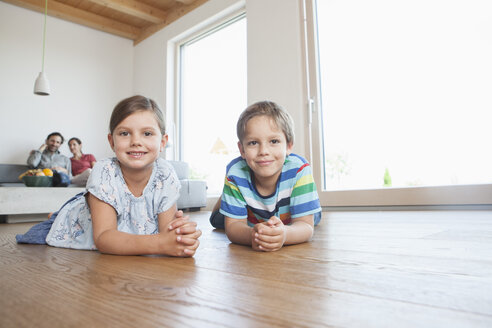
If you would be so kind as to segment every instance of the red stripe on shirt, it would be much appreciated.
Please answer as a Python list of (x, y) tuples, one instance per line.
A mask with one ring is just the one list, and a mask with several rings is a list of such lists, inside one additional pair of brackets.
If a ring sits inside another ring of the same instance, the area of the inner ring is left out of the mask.
[(309, 163), (306, 163), (300, 167), (296, 173), (298, 173), (304, 169), (304, 167), (309, 166)]

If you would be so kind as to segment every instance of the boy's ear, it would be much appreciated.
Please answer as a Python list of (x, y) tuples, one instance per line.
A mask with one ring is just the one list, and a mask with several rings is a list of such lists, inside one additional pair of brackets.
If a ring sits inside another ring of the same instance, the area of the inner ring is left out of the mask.
[(161, 144), (160, 148), (160, 152), (164, 151), (165, 148), (167, 143), (168, 143), (168, 135), (166, 134), (162, 136)]
[(114, 151), (114, 142), (112, 136), (112, 135), (110, 132), (107, 137), (108, 137), (108, 141), (112, 150)]
[(240, 152), (242, 158), (243, 157), (244, 159), (245, 155), (244, 157), (244, 151), (241, 141), (238, 141), (237, 146), (238, 144), (238, 148)]
[(293, 147), (293, 142), (291, 142), (287, 144), (287, 156), (291, 154)]

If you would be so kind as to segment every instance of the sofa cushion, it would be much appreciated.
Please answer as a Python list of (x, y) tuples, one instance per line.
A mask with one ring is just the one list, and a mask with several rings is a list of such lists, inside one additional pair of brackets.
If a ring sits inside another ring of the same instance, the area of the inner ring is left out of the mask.
[(73, 188), (39, 187), (24, 187), (23, 185), (20, 187), (0, 187), (0, 215), (32, 214), (41, 213), (47, 213), (57, 211), (65, 202), (76, 194), (86, 190), (83, 188)]
[(207, 203), (207, 190), (206, 181), (200, 180), (190, 180), (186, 179), (184, 180), (180, 180), (181, 186), (180, 196), (177, 202), (178, 209), (196, 208), (205, 207)]
[(181, 161), (166, 160), (173, 166), (173, 167), (177, 175), (179, 180), (189, 179), (189, 167), (188, 163)]
[[(0, 164), (0, 183), (23, 183), (18, 179), (19, 175), (30, 169), (27, 165), (17, 164)], [(168, 162), (173, 166), (175, 170), (179, 180), (189, 179), (189, 167), (188, 163), (181, 161), (175, 161), (169, 160)]]
[(26, 165), (18, 164), (0, 164), (0, 184), (5, 183), (18, 183), (22, 184), (18, 177), (30, 168)]
[[(52, 187), (40, 188), (27, 188), (17, 177), (30, 168), (26, 165), (16, 164), (0, 164), (0, 215), (40, 213), (46, 213), (58, 210), (61, 205), (75, 194), (86, 190), (72, 185), (67, 188), (56, 188)], [(173, 165), (181, 184), (181, 190), (177, 205), (179, 209), (198, 208), (206, 206), (207, 194), (207, 187), (205, 181), (193, 180), (188, 180), (189, 176), (189, 167), (186, 162), (178, 161), (168, 161)]]

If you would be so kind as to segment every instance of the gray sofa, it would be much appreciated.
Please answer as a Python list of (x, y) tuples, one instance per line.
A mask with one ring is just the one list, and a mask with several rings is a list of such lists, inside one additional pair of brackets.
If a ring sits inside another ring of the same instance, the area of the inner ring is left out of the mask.
[[(19, 175), (29, 169), (27, 165), (13, 164), (0, 164), (0, 220), (8, 215), (19, 215), (47, 213), (53, 212), (57, 210), (69, 199), (76, 194), (85, 190), (85, 188), (72, 186), (66, 187), (46, 187), (40, 188), (26, 187), (18, 178)], [(206, 205), (207, 186), (205, 181), (193, 180), (189, 180), (189, 167), (187, 163), (179, 161), (169, 161), (174, 167), (182, 186), (179, 198), (177, 204), (178, 209), (187, 210), (198, 210)]]
[(169, 163), (173, 165), (181, 184), (180, 196), (177, 202), (177, 208), (183, 210), (187, 209), (192, 210), (198, 210), (202, 207), (205, 207), (207, 202), (207, 188), (206, 181), (200, 180), (193, 180), (189, 179), (189, 167), (188, 163), (181, 161), (174, 161), (168, 160)]

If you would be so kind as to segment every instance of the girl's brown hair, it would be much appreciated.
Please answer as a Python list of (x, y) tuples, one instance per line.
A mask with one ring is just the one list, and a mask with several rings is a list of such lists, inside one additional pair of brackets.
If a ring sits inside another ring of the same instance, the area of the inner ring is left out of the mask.
[(117, 126), (130, 115), (136, 112), (141, 111), (149, 110), (153, 112), (160, 129), (162, 136), (166, 134), (165, 122), (163, 114), (161, 110), (155, 101), (149, 98), (140, 95), (136, 95), (122, 100), (114, 108), (110, 119), (109, 128), (110, 133), (112, 134)]

